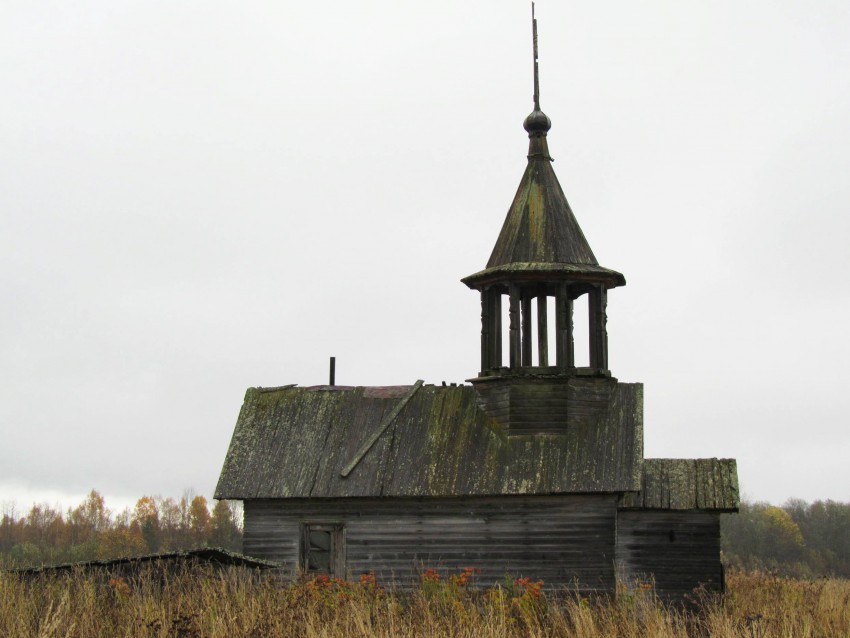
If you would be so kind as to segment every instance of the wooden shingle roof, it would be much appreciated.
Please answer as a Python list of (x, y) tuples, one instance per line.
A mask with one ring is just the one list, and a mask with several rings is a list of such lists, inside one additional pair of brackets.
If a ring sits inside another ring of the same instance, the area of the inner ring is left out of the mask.
[[(411, 394), (411, 385), (385, 388), (323, 386), (312, 388), (287, 387), (276, 389), (251, 388), (247, 391), (215, 494), (216, 498), (244, 499), (403, 496), (449, 496), (615, 492), (637, 490), (640, 486), (642, 451), (642, 384), (618, 384), (609, 404), (597, 423), (571, 428), (565, 434), (510, 437), (477, 407), (475, 391), (471, 386), (443, 387), (426, 385)], [(374, 433), (405, 396), (410, 399), (376, 440)], [(361, 456), (362, 447), (373, 438), (375, 443)], [(341, 474), (354, 465), (346, 477)]]
[[(511, 279), (546, 278), (558, 273), (567, 279), (603, 281), (608, 289), (626, 284), (622, 273), (600, 266), (569, 204), (552, 166), (546, 136), (549, 120), (542, 112), (534, 111), (525, 122), (529, 133), (528, 163), (485, 269), (462, 279), (469, 287), (478, 287), (506, 277)], [(545, 119), (533, 122), (534, 126), (529, 126), (528, 121), (537, 115)]]
[(569, 205), (548, 157), (532, 157), (529, 160), (521, 181), (487, 265), (491, 268), (513, 263), (551, 263), (596, 266), (599, 265)]
[(643, 464), (642, 478), (640, 492), (623, 495), (620, 507), (627, 508), (685, 510), (737, 511), (740, 503), (736, 459), (646, 459)]

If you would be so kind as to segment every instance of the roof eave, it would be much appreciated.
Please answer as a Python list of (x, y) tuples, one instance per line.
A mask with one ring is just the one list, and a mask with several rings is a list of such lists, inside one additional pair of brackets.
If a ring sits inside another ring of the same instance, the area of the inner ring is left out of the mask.
[(471, 289), (479, 289), (490, 284), (508, 281), (547, 281), (560, 280), (572, 282), (603, 283), (608, 289), (626, 285), (626, 281), (624, 275), (616, 271), (599, 266), (584, 264), (554, 263), (537, 262), (515, 262), (484, 269), (460, 280)]

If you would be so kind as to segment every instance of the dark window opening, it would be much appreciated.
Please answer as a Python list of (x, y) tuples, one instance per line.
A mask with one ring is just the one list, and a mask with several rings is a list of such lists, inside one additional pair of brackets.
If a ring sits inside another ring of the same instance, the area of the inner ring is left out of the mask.
[(322, 573), (345, 578), (344, 541), (343, 525), (338, 524), (321, 524), (305, 523), (302, 527), (301, 552), (301, 568), (308, 573)]

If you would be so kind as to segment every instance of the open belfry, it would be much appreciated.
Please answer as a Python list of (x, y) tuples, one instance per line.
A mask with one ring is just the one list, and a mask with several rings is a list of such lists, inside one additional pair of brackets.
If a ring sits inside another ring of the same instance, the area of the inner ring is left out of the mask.
[[(534, 109), (526, 118), (523, 125), (529, 136), (528, 164), (485, 270), (462, 279), (469, 287), (480, 291), (482, 307), (481, 370), (478, 377), (471, 380), (480, 397), (481, 407), (512, 434), (557, 432), (603, 410), (617, 385), (608, 371), (607, 334), (607, 290), (626, 284), (622, 274), (599, 265), (569, 205), (553, 169), (547, 141), (551, 120), (540, 110), (536, 20), (533, 20), (534, 54)], [(573, 301), (584, 295), (588, 295), (588, 341), (576, 344), (573, 326)], [(549, 345), (548, 304), (555, 303), (555, 351), (550, 361)], [(575, 365), (576, 346), (589, 348), (589, 367)], [(503, 300), (507, 301), (509, 326), (502, 326)], [(509, 333), (507, 357), (502, 351), (504, 329)], [(531, 313), (535, 305), (536, 321)]]
[[(418, 583), (425, 569), (452, 572), (475, 566), (481, 587), (502, 582), (506, 574), (544, 580), (544, 587), (613, 593), (619, 581), (624, 588), (652, 586), (664, 600), (683, 600), (698, 586), (720, 591), (724, 582), (720, 551), (720, 513), (737, 511), (739, 500), (736, 462), (732, 459), (645, 459), (643, 455), (643, 385), (618, 381), (609, 370), (606, 322), (608, 291), (626, 283), (623, 274), (599, 265), (554, 173), (546, 137), (552, 123), (541, 110), (537, 64), (537, 27), (534, 19), (534, 105), (523, 125), (529, 136), (528, 163), (486, 268), (461, 280), (481, 295), (481, 369), (468, 385), (452, 386), (424, 384), (372, 387), (330, 385), (248, 389), (214, 497), (244, 501), (244, 553), (277, 562), (284, 577), (319, 572), (352, 579), (373, 571), (379, 582), (405, 588)], [(586, 334), (575, 333), (574, 302), (587, 298)], [(589, 365), (577, 367), (577, 352)]]

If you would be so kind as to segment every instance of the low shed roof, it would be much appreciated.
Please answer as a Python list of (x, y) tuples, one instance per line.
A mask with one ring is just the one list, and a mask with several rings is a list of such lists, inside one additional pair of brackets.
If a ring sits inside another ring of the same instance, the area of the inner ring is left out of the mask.
[(644, 461), (640, 492), (627, 494), (622, 497), (621, 507), (631, 508), (677, 510), (692, 510), (737, 511), (739, 506), (739, 492), (736, 459), (709, 459), (648, 459)]
[(38, 574), (64, 572), (79, 570), (111, 570), (117, 568), (137, 568), (148, 564), (160, 567), (198, 562), (219, 567), (242, 567), (252, 569), (270, 569), (280, 567), (277, 563), (248, 556), (220, 548), (205, 547), (187, 550), (181, 550), (151, 554), (57, 564), (9, 570), (9, 572), (32, 576)]
[[(618, 492), (640, 489), (642, 453), (642, 384), (619, 384), (597, 422), (569, 428), (563, 435), (509, 436), (477, 406), (475, 390), (470, 386), (320, 387), (251, 388), (247, 392), (216, 490), (216, 497), (233, 499), (404, 496), (450, 496)], [(375, 441), (364, 454), (364, 444)], [(396, 417), (388, 419), (401, 404)]]

